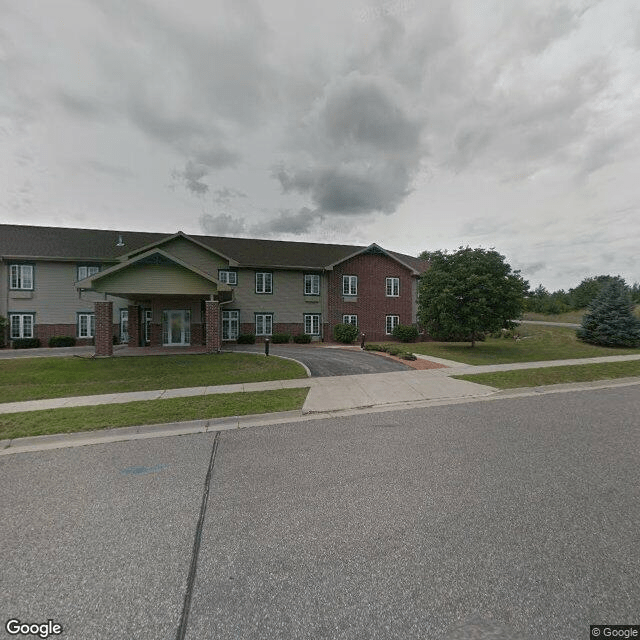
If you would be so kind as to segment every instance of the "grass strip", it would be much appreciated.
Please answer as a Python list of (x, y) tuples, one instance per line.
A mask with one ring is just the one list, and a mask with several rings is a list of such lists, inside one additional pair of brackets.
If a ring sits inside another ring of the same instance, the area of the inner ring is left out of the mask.
[(487, 373), (458, 375), (452, 377), (502, 389), (542, 386), (573, 382), (581, 382), (640, 376), (640, 360), (560, 366)]
[(476, 365), (582, 358), (615, 355), (640, 354), (640, 349), (609, 348), (583, 343), (577, 339), (575, 329), (563, 327), (532, 325), (520, 325), (516, 330), (521, 336), (521, 340), (488, 337), (485, 342), (479, 342), (472, 348), (469, 343), (424, 342), (407, 345), (412, 352), (428, 356), (430, 355), (464, 363)]
[(78, 432), (110, 428), (175, 422), (231, 416), (257, 414), (301, 409), (309, 390), (302, 388), (211, 395), (103, 405), (96, 407), (75, 407), (8, 414), (0, 414), (0, 439), (6, 439), (51, 434)]
[(194, 387), (301, 378), (307, 377), (304, 368), (298, 363), (276, 357), (266, 357), (260, 354), (238, 353), (221, 353), (196, 355), (119, 357), (99, 359), (73, 357), (65, 358), (23, 358), (0, 360), (0, 403), (39, 399), (161, 389)]

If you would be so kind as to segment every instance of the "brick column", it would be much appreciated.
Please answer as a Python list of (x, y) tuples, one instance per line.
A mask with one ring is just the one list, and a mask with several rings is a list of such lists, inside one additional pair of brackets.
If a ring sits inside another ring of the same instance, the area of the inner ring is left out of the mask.
[(206, 335), (206, 345), (208, 353), (214, 353), (220, 350), (219, 314), (219, 305), (218, 301), (212, 300), (206, 300), (205, 305)]
[(109, 301), (99, 301), (95, 303), (95, 356), (113, 356), (113, 302)]
[(137, 347), (141, 346), (140, 308), (139, 305), (128, 305), (128, 347)]

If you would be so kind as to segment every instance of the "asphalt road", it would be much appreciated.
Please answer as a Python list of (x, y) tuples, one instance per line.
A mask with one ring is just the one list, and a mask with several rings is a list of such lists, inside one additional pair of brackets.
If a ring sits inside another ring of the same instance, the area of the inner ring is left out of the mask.
[[(366, 351), (336, 348), (310, 347), (279, 344), (271, 345), (270, 354), (292, 358), (304, 363), (309, 369), (312, 377), (321, 377), (391, 372), (409, 370), (409, 366), (390, 359), (379, 356)], [(226, 345), (223, 350), (246, 351), (264, 353), (265, 348), (263, 344), (257, 345)]]
[(640, 479), (638, 474), (640, 395), (635, 386), (380, 413), (214, 433), (6, 456), (0, 460), (1, 503), (0, 548), (3, 620), (13, 617), (27, 623), (51, 619), (63, 625), (65, 639), (158, 638), (274, 639), (311, 638), (572, 640), (589, 637), (589, 624), (640, 624)]

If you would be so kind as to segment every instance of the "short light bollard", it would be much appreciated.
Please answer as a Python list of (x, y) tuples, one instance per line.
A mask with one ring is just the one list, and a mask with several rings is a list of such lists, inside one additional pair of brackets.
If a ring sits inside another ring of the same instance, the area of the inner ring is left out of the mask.
[(266, 338), (265, 341), (265, 355), (268, 356), (269, 356), (269, 338)]
[(365, 350), (365, 335), (363, 332), (361, 335), (361, 349)]

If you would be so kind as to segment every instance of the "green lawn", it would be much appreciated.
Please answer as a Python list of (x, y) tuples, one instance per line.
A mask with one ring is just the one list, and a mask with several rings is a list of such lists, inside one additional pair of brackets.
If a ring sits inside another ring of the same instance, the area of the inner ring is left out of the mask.
[[(546, 314), (530, 312), (523, 313), (522, 319), (527, 320), (531, 320), (552, 322), (575, 323), (580, 324), (585, 313), (586, 313), (586, 309), (582, 309), (578, 310), (574, 310), (559, 314)], [(634, 314), (640, 319), (640, 304), (634, 305)]]
[(0, 439), (6, 439), (49, 434), (87, 431), (108, 428), (177, 422), (231, 416), (256, 414), (301, 409), (309, 388), (296, 388), (268, 391), (222, 394), (150, 401), (140, 401), (121, 404), (101, 405), (97, 407), (77, 407), (8, 414), (0, 414)]
[(456, 378), (503, 389), (540, 386), (572, 382), (579, 382), (640, 376), (640, 360), (629, 361), (548, 367), (532, 369), (452, 376)]
[(37, 399), (173, 388), (179, 388), (286, 379), (305, 378), (306, 372), (302, 366), (292, 361), (258, 354), (222, 353), (209, 355), (144, 356), (96, 359), (75, 357), (63, 358), (21, 358), (0, 360), (0, 403)]
[(424, 342), (407, 345), (409, 349), (415, 353), (434, 356), (474, 365), (580, 358), (629, 354), (640, 354), (640, 349), (607, 348), (583, 343), (576, 338), (575, 330), (571, 328), (536, 325), (520, 325), (517, 330), (522, 338), (518, 343), (514, 339), (489, 338), (484, 342), (477, 342), (473, 348), (467, 343)]

